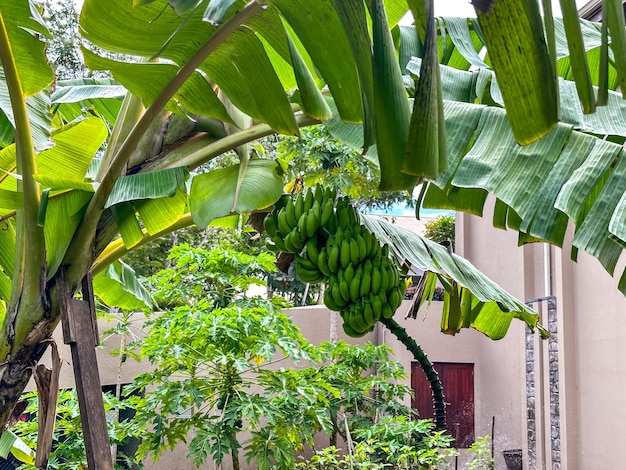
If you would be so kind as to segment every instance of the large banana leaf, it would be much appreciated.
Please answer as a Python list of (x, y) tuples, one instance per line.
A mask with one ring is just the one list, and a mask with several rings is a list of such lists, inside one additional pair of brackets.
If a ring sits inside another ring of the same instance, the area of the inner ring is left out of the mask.
[(143, 233), (135, 214), (137, 210), (148, 233), (153, 234), (161, 231), (175, 223), (184, 214), (187, 203), (186, 181), (190, 175), (185, 167), (176, 168), (142, 173), (120, 177), (117, 181), (106, 203), (106, 207), (112, 207), (114, 217), (120, 233), (127, 247), (131, 248), (142, 240)]
[[(51, 125), (50, 100), (49, 96), (45, 92), (40, 92), (27, 98), (26, 102), (30, 121), (33, 140), (33, 144), (36, 150), (43, 150), (50, 147), (52, 143), (50, 139)], [(15, 142), (15, 121), (9, 95), (4, 76), (4, 71), (0, 67), (0, 113), (3, 118), (1, 125), (3, 134), (1, 142), (5, 144), (9, 144)]]
[(126, 94), (126, 89), (111, 79), (97, 79), (83, 78), (85, 79), (62, 80), (57, 82), (56, 87), (51, 97), (55, 117), (64, 122), (70, 122), (84, 115), (87, 110), (92, 113), (102, 117), (110, 127), (114, 125), (121, 107), (122, 99)]
[(244, 212), (270, 206), (280, 197), (283, 188), (282, 171), (281, 166), (271, 160), (254, 159), (249, 161), (245, 172), (241, 176), (238, 165), (236, 165), (195, 176), (192, 182), (190, 194), (190, 205), (194, 223), (201, 227), (205, 227), (214, 219), (225, 216), (233, 212)]
[[(446, 102), (446, 121), (451, 159), (451, 169), (428, 186), (423, 202), (424, 207), (444, 207), (482, 215), (487, 190), (499, 199), (494, 224), (520, 230), (520, 243), (529, 237), (562, 246), (569, 218), (576, 224), (573, 246), (596, 256), (610, 273), (615, 269), (617, 258), (626, 244), (623, 231), (618, 229), (623, 223), (620, 205), (624, 192), (624, 152), (621, 146), (575, 130), (571, 125), (560, 124), (545, 138), (524, 148), (517, 146), (503, 110), (466, 103)], [(626, 294), (626, 288), (621, 281), (620, 288)]]
[(109, 265), (107, 269), (94, 276), (93, 281), (94, 292), (105, 304), (115, 306), (129, 310), (133, 310), (145, 308), (149, 309), (153, 307), (154, 303), (150, 295), (138, 281), (132, 268), (121, 261), (117, 261)]
[(416, 233), (397, 226), (380, 218), (366, 216), (361, 219), (369, 229), (377, 235), (378, 239), (390, 245), (399, 259), (415, 268), (425, 271), (427, 276), (436, 276), (445, 287), (449, 298), (444, 304), (442, 315), (442, 331), (453, 335), (463, 327), (472, 327), (494, 339), (500, 339), (505, 335), (513, 318), (521, 319), (532, 329), (539, 327), (543, 335), (546, 331), (537, 323), (538, 317), (534, 311), (522, 302), (514, 298), (494, 282), (485, 276), (466, 260), (454, 254), (449, 253), (445, 247), (422, 237)]
[(5, 26), (7, 34), (11, 41), (11, 52), (15, 61), (21, 87), (25, 96), (31, 96), (41, 91), (53, 82), (54, 78), (53, 72), (48, 63), (44, 52), (45, 44), (39, 36), (49, 36), (49, 33), (43, 22), (42, 17), (35, 13), (29, 1), (0, 0), (0, 16)]

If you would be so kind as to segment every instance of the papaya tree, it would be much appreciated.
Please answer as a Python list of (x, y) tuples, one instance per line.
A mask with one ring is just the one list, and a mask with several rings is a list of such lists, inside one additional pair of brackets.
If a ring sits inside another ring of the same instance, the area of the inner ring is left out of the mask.
[[(486, 42), (507, 112), (467, 103), (444, 103), (439, 70), (440, 37), (432, 14), (432, 1), (407, 0), (267, 0), (156, 1), (86, 0), (80, 15), (86, 66), (111, 73), (112, 79), (57, 82), (45, 58), (42, 39), (48, 32), (33, 0), (0, 0), (0, 119), (1, 165), (0, 297), (3, 303), (0, 337), (0, 423), (5, 424), (60, 319), (59, 284), (74, 292), (89, 273), (94, 276), (93, 288), (105, 302), (127, 308), (149, 305), (152, 301), (119, 258), (144, 243), (187, 225), (239, 224), (239, 215), (268, 208), (281, 196), (283, 184), (281, 167), (271, 159), (259, 158), (248, 144), (272, 133), (298, 135), (300, 127), (324, 122), (380, 163), (380, 190), (410, 190), (424, 178), (445, 178), (455, 172), (480, 119), (493, 118), (523, 144), (540, 138), (556, 126), (556, 85), (538, 93), (537, 77), (545, 80), (551, 51), (537, 36), (537, 13), (523, 1), (480, 2), (480, 27), (468, 33), (476, 53), (479, 39)], [(378, 233), (404, 240), (402, 255), (453, 281), (445, 284), (477, 308), (471, 310), (472, 320), (459, 322), (499, 338), (513, 318), (521, 318), (534, 328), (538, 319), (530, 309), (481, 276), (464, 260), (423, 244), (418, 237), (383, 228)], [(400, 58), (420, 48), (422, 58), (412, 102), (408, 98), (396, 49), (398, 21), (410, 10), (414, 13), (413, 48), (400, 48)], [(506, 61), (505, 45), (497, 41), (498, 27), (521, 30), (519, 50), (528, 62)], [(618, 82), (623, 78), (620, 48), (625, 28), (611, 25)], [(236, 152), (238, 163), (219, 170), (206, 163), (228, 152)], [(519, 87), (513, 76), (537, 88), (522, 99), (510, 91)], [(529, 109), (540, 118), (531, 129), (523, 126)], [(469, 208), (476, 198), (473, 193), (455, 199)], [(517, 210), (509, 199), (502, 199), (512, 221)], [(542, 157), (553, 149), (540, 147)], [(505, 18), (508, 9), (519, 17)], [(491, 121), (479, 125), (487, 130)]]

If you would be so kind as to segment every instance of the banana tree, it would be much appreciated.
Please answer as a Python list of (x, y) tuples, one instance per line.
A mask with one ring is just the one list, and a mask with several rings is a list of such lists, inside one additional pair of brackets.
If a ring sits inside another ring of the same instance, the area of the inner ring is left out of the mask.
[[(4, 302), (0, 347), (0, 423), (5, 423), (59, 320), (58, 284), (64, 280), (73, 292), (89, 271), (95, 274), (94, 287), (104, 301), (131, 309), (151, 303), (119, 256), (149, 240), (192, 223), (202, 227), (235, 213), (245, 213), (274, 204), (282, 190), (281, 168), (273, 161), (254, 156), (248, 143), (275, 132), (297, 135), (299, 127), (335, 119), (358, 124), (360, 147), (375, 149), (381, 167), (382, 189), (410, 189), (423, 177), (436, 178), (447, 167), (446, 145), (443, 96), (440, 91), (438, 48), (441, 41), (432, 14), (432, 2), (393, 0), (352, 1), (280, 0), (243, 2), (238, 0), (186, 1), (86, 0), (81, 15), (81, 29), (86, 41), (83, 53), (89, 68), (109, 71), (116, 82), (60, 83), (52, 94), (54, 76), (43, 54), (46, 29), (32, 1), (0, 0), (0, 111), (1, 158), (0, 206), (3, 229), (0, 233), (0, 296)], [(423, 44), (423, 64), (412, 110), (406, 94), (391, 30), (410, 8), (416, 19), (416, 42)], [(490, 309), (487, 318), (514, 312), (534, 327), (537, 317), (518, 301), (508, 304), (480, 300), (481, 295), (491, 295), (469, 274), (457, 281)], [(206, 172), (205, 163), (231, 150), (240, 158), (237, 165)], [(457, 276), (459, 261), (444, 264), (428, 250), (415, 250), (428, 263)], [(505, 101), (510, 83), (499, 80)], [(474, 273), (473, 267), (464, 265), (461, 274)]]

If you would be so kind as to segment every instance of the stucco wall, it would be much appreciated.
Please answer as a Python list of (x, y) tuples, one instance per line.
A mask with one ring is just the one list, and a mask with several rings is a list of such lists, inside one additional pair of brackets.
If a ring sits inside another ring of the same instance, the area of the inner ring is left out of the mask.
[[(494, 229), (491, 224), (491, 215), (487, 213), (483, 219), (467, 215), (459, 215), (457, 221), (458, 251), (494, 280), (524, 301), (551, 293), (556, 297), (558, 321), (559, 406), (557, 412), (560, 423), (560, 466), (554, 466), (550, 460), (551, 443), (549, 422), (545, 421), (543, 441), (538, 435), (538, 467), (543, 453), (546, 467), (574, 470), (625, 468), (620, 450), (625, 433), (623, 424), (626, 418), (626, 366), (622, 358), (626, 357), (626, 299), (617, 289), (618, 280), (607, 273), (597, 260), (583, 252), (579, 253), (577, 264), (570, 260), (571, 229), (563, 249), (550, 246), (547, 259), (542, 244), (517, 247), (517, 235), (513, 232)], [(520, 325), (516, 325), (503, 342), (481, 341), (479, 362), (482, 378), (493, 384), (503, 384), (502, 392), (522, 404), (506, 414), (521, 424), (515, 432), (523, 442), (523, 449), (527, 452), (524, 397), (520, 396), (526, 387), (523, 369)], [(519, 368), (520, 372), (501, 376), (503, 370), (487, 367), (497, 361), (509, 364), (510, 372)], [(544, 363), (544, 398), (549, 395), (547, 369)], [(546, 399), (541, 417), (548, 419), (550, 410)], [(476, 391), (482, 400), (489, 400), (489, 391)], [(616, 270), (616, 276), (620, 277), (624, 264), (622, 259)], [(548, 286), (544, 273), (549, 267)], [(548, 354), (543, 342), (545, 362)], [(546, 324), (544, 305), (541, 309)], [(502, 343), (509, 346), (500, 350)]]

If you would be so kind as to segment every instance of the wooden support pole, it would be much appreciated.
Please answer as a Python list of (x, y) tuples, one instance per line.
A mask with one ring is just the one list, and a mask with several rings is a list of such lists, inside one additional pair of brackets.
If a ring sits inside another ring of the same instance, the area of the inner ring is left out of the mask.
[(62, 273), (58, 287), (62, 326), (65, 344), (70, 344), (75, 379), (88, 466), (88, 470), (112, 470), (113, 466), (101, 385), (98, 368), (95, 348), (99, 342), (91, 278), (89, 274), (82, 282), (82, 288), (83, 300), (74, 299)]

